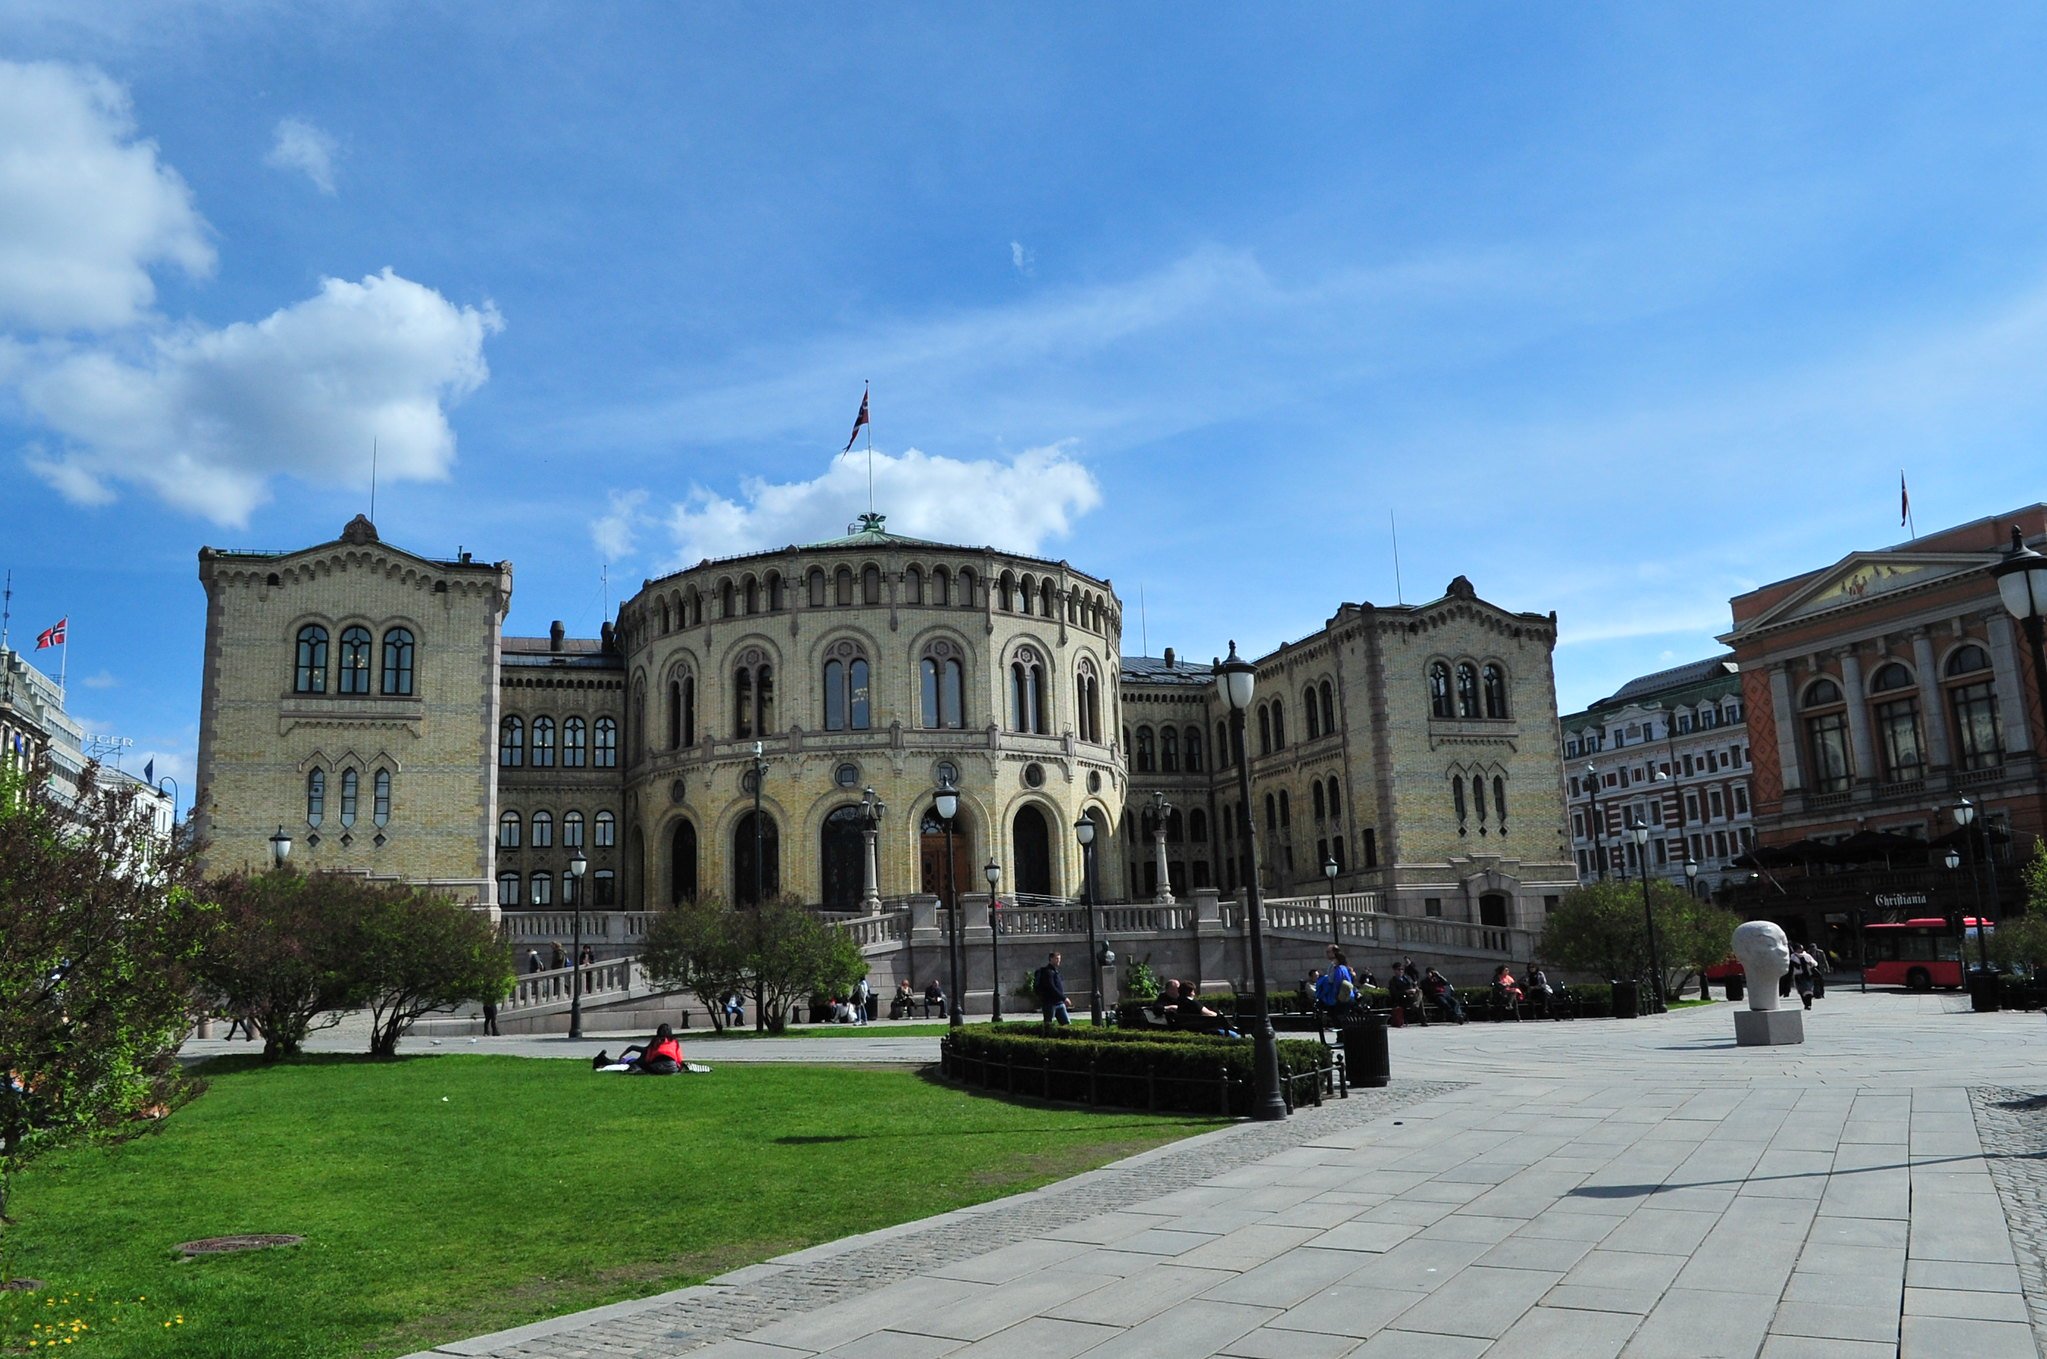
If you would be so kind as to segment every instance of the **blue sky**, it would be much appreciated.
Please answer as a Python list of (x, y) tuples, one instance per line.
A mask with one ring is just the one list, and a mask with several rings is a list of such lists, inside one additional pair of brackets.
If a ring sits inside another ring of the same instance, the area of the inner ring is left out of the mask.
[(898, 531), (1061, 556), (1112, 580), (1127, 604), (1126, 650), (1169, 646), (1205, 658), (1234, 637), (1253, 652), (1315, 630), (1342, 601), (1396, 598), (1388, 514), (1397, 511), (1405, 598), (1433, 598), (1459, 572), (1499, 604), (1560, 614), (1559, 693), (1580, 706), (1639, 673), (1711, 653), (1731, 593), (1896, 539), (1900, 468), (1925, 529), (2041, 500), (2047, 411), (2047, 10), (2011, 4), (1954, 14), (1912, 6), (932, 5), (135, 4), (24, 0), (0, 13), (0, 558), (15, 573), (15, 642), (68, 615), (73, 710), (190, 784), (204, 606), (194, 567), (199, 546), (294, 547), (328, 539), (366, 503), (370, 445), (380, 450), (379, 529), (402, 546), (515, 561), (514, 631), (594, 631), (610, 601), (679, 562), (834, 534), (865, 507), (865, 466), (835, 463), (865, 380), (873, 383), (879, 507)]

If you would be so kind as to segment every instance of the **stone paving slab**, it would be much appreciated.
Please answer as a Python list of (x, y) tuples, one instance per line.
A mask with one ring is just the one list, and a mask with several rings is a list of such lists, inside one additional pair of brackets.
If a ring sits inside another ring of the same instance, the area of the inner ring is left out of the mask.
[(2037, 1015), (1974, 1015), (1956, 998), (1834, 992), (1810, 1014), (1803, 1049), (1734, 1049), (1729, 1007), (1717, 1006), (1628, 1023), (1438, 1027), (1396, 1035), (1396, 1071), (1425, 1071), (1434, 1084), (1397, 1085), (1275, 1125), (1238, 1125), (1030, 1195), (791, 1255), (679, 1292), (439, 1350), (522, 1359), (712, 1355), (716, 1359), (1009, 1359), (1384, 1359), (1388, 1356), (1611, 1359), (1852, 1359), (1864, 1355), (2040, 1355), (2047, 1344), (2047, 1100), (2047, 1028)]

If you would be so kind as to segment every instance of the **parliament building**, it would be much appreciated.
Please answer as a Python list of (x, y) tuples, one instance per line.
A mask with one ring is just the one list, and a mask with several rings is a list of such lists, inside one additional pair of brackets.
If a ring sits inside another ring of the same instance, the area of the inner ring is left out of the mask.
[[(360, 515), (331, 543), (278, 554), (201, 549), (199, 567), (208, 602), (195, 817), (215, 869), (264, 865), (279, 827), (294, 839), (293, 863), (436, 886), (480, 906), (533, 910), (566, 904), (576, 851), (587, 861), (583, 906), (640, 911), (707, 894), (743, 905), (759, 890), (845, 911), (863, 903), (868, 806), (878, 801), (877, 895), (982, 892), (992, 863), (1001, 900), (1079, 897), (1087, 868), (1074, 826), (1092, 819), (1096, 899), (1146, 901), (1205, 887), (1236, 894), (1248, 872), (1227, 720), (1207, 659), (1123, 655), (1122, 606), (1110, 583), (1060, 561), (897, 536), (871, 514), (843, 538), (703, 563), (643, 584), (595, 638), (506, 636), (512, 564), (425, 557), (386, 543)], [(1530, 929), (1576, 878), (1568, 846), (1552, 665), (1556, 618), (1489, 605), (1460, 576), (1438, 600), (1416, 605), (1343, 604), (1315, 634), (1255, 659), (1258, 689), (1244, 729), (1265, 891), (1302, 897), (1336, 890), (1377, 892), (1384, 911)], [(947, 782), (959, 790), (949, 837), (933, 796)]]

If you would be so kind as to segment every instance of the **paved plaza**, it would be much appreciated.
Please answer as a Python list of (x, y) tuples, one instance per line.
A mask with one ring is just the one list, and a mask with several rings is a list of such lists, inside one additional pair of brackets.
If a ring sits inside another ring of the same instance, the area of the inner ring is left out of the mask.
[[(1028, 1356), (1032, 1359), (1378, 1359), (1382, 1356), (1659, 1357), (2037, 1356), (2047, 1335), (2040, 1208), (2047, 1203), (2047, 1019), (2038, 1014), (1973, 1015), (1956, 996), (1832, 991), (1810, 1014), (1802, 1048), (1735, 1049), (1726, 1003), (1634, 1022), (1445, 1026), (1394, 1032), (1395, 1084), (1273, 1125), (1236, 1125), (1034, 1193), (782, 1257), (688, 1289), (441, 1347), (435, 1354), (547, 1357), (697, 1355), (704, 1359), (923, 1359)], [(690, 1056), (710, 1061), (928, 1059), (935, 1039), (693, 1041)], [(456, 1048), (563, 1053), (563, 1039), (510, 1039)]]

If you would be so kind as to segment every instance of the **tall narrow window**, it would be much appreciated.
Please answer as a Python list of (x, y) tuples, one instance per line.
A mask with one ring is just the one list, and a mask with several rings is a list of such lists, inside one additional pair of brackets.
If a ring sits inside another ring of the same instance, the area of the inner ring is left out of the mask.
[(518, 871), (499, 873), (497, 880), (497, 904), (501, 909), (515, 909), (520, 905), (519, 894), (522, 878)]
[(1807, 688), (1802, 705), (1811, 765), (1811, 789), (1818, 794), (1846, 791), (1849, 785), (1851, 769), (1847, 723), (1841, 690), (1832, 679), (1820, 679)]
[(1471, 781), (1471, 793), (1476, 816), (1483, 830), (1487, 818), (1486, 791), (1483, 778), (1475, 775)]
[(498, 848), (503, 849), (517, 849), (521, 847), (522, 839), (521, 833), (522, 823), (520, 816), (515, 812), (506, 811), (500, 815), (498, 827)]
[(1467, 817), (1466, 795), (1462, 778), (1454, 774), (1450, 778), (1454, 808), (1460, 834), (1464, 834)]
[(1147, 725), (1140, 725), (1136, 731), (1135, 759), (1137, 772), (1146, 773), (1153, 772), (1155, 768), (1155, 738), (1153, 728)]
[(1482, 680), (1484, 713), (1488, 719), (1506, 719), (1509, 715), (1507, 689), (1503, 667), (1495, 663), (1489, 663), (1484, 667)]
[(501, 767), (515, 768), (524, 766), (524, 725), (522, 719), (516, 716), (506, 716), (500, 722), (499, 763)]
[(609, 716), (596, 719), (594, 726), (594, 766), (600, 768), (617, 767), (617, 721)]
[(754, 724), (754, 674), (751, 668), (742, 666), (734, 672), (734, 734), (740, 738), (750, 738), (756, 735)]
[(544, 908), (552, 903), (552, 878), (547, 872), (534, 872), (530, 879), (531, 905)]
[(555, 761), (555, 723), (551, 717), (542, 716), (533, 719), (531, 752), (533, 768), (553, 768)]
[(1871, 690), (1876, 699), (1873, 715), (1886, 778), (1895, 781), (1917, 778), (1923, 773), (1924, 760), (1919, 727), (1919, 707), (1914, 679), (1902, 664), (1890, 663), (1881, 667), (1871, 679)]
[(1177, 729), (1171, 726), (1166, 726), (1160, 729), (1160, 758), (1162, 772), (1179, 772), (1180, 766), (1179, 739)]
[(599, 811), (594, 818), (593, 839), (596, 848), (611, 848), (615, 846), (616, 823), (614, 815), (611, 811)]
[(380, 769), (373, 774), (373, 823), (380, 828), (386, 826), (390, 820), (391, 810), (392, 776), (388, 770)]
[(1015, 731), (1043, 734), (1048, 728), (1045, 699), (1045, 670), (1042, 662), (1033, 648), (1025, 647), (1019, 650), (1011, 665), (1011, 727)]
[(1456, 684), (1457, 714), (1460, 718), (1473, 719), (1479, 718), (1482, 712), (1477, 668), (1469, 662), (1459, 663), (1456, 669)]
[(530, 843), (533, 848), (551, 848), (553, 843), (553, 817), (549, 811), (535, 811), (529, 819)]
[(682, 681), (678, 678), (671, 680), (668, 686), (667, 702), (668, 748), (672, 750), (680, 748), (684, 745), (682, 727)]
[(585, 821), (581, 811), (571, 810), (564, 813), (561, 826), (561, 842), (564, 848), (581, 848), (585, 842)]
[(1092, 660), (1083, 659), (1077, 669), (1075, 679), (1076, 727), (1079, 739), (1099, 743), (1101, 739), (1099, 677)]
[[(1323, 680), (1320, 686), (1323, 734), (1326, 736), (1335, 734), (1337, 729), (1334, 716), (1333, 697), (1333, 688), (1329, 680)], [(1342, 845), (1339, 840), (1339, 850)]]
[(1321, 735), (1319, 708), (1315, 689), (1312, 684), (1303, 690), (1306, 730), (1306, 739), (1313, 741)]
[(1315, 822), (1320, 823), (1324, 821), (1326, 816), (1326, 800), (1323, 786), (1318, 779), (1312, 785), (1312, 815)]
[(1330, 817), (1335, 820), (1341, 818), (1340, 791), (1340, 786), (1337, 778), (1333, 777), (1328, 781), (1327, 790), (1327, 798)]
[(381, 679), (382, 694), (393, 696), (411, 696), (414, 691), (414, 668), (415, 646), (414, 635), (408, 628), (394, 627), (384, 633)]
[(848, 695), (849, 727), (854, 730), (868, 730), (871, 725), (870, 670), (868, 662), (864, 659), (854, 659), (848, 666)]
[(924, 591), (923, 583), (924, 579), (921, 569), (915, 565), (911, 565), (905, 570), (904, 585), (904, 597), (906, 604), (921, 605), (924, 601), (923, 597)]
[(834, 581), (835, 602), (841, 606), (851, 606), (854, 602), (854, 577), (850, 567), (842, 566), (836, 569)]
[(300, 693), (325, 693), (327, 686), (327, 676), (329, 636), (326, 629), (318, 625), (306, 625), (299, 630), (297, 637), (294, 691)]
[(340, 636), (338, 675), (338, 691), (343, 694), (370, 694), (371, 635), (368, 629), (357, 625), (345, 629)]
[(583, 768), (587, 759), (587, 725), (584, 718), (573, 716), (564, 720), (562, 731), (562, 764), (564, 768)]
[(933, 569), (931, 580), (931, 604), (944, 607), (950, 603), (950, 585), (949, 574), (943, 566)]
[(1440, 719), (1447, 719), (1456, 716), (1452, 694), (1450, 669), (1446, 663), (1438, 661), (1430, 664), (1428, 671), (1431, 716)]
[(1282, 750), (1286, 748), (1285, 720), (1283, 700), (1275, 699), (1272, 705), (1273, 731), (1273, 745), (1275, 750)]
[(1949, 685), (1948, 699), (1955, 735), (1956, 759), (1962, 768), (1970, 770), (1994, 767), (2001, 763), (2001, 737), (1996, 712), (1988, 652), (1978, 645), (1971, 644), (1960, 647), (1949, 657), (1944, 670)]
[(357, 812), (359, 785), (359, 776), (355, 769), (344, 769), (341, 774), (340, 805), (340, 821), (345, 830), (355, 823)]
[(1272, 724), (1269, 706), (1261, 704), (1258, 710), (1259, 740), (1259, 754), (1262, 756), (1272, 754)]
[(808, 607), (820, 608), (827, 604), (827, 589), (826, 576), (822, 568), (812, 568), (807, 577)]
[(1188, 772), (1203, 772), (1203, 746), (1201, 729), (1197, 726), (1188, 726), (1185, 731), (1185, 759)]
[(882, 603), (882, 580), (881, 573), (877, 567), (870, 564), (863, 569), (861, 579), (863, 604), (875, 605)]
[(326, 790), (326, 778), (324, 770), (314, 769), (308, 773), (306, 789), (306, 820), (309, 826), (318, 827), (323, 821)]

